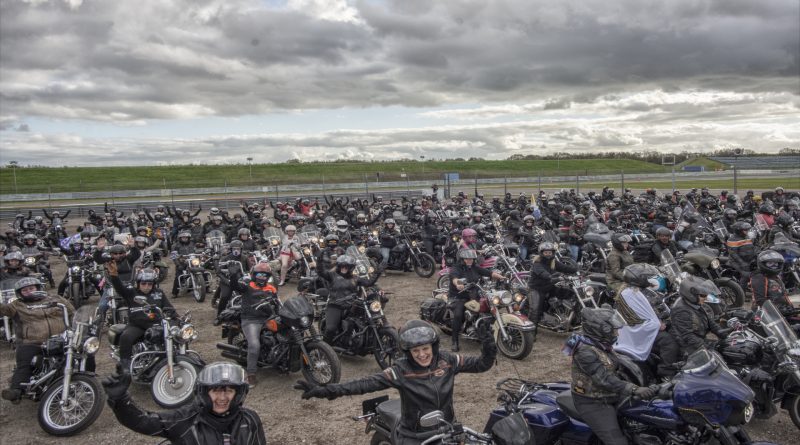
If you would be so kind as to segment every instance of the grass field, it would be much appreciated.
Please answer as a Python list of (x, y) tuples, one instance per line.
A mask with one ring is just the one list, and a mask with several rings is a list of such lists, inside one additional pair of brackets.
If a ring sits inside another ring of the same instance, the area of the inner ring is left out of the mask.
[(719, 162), (709, 159), (705, 157), (697, 157), (695, 158), (689, 159), (677, 165), (676, 166), (676, 170), (679, 170), (686, 166), (704, 166), (706, 171), (714, 171), (719, 170), (728, 169), (728, 166)]
[[(556, 160), (476, 161), (436, 161), (414, 162), (266, 164), (252, 165), (252, 180), (249, 165), (187, 165), (183, 166), (34, 168), (0, 169), (0, 193), (34, 193), (188, 188), (311, 183), (336, 183), (368, 181), (404, 181), (403, 173), (410, 180), (428, 180), (441, 182), (444, 173), (459, 173), (461, 178), (512, 177), (530, 176), (597, 175), (620, 173), (656, 173), (669, 171), (660, 165), (636, 160), (618, 159), (576, 160)], [(13, 182), (16, 173), (16, 188)]]

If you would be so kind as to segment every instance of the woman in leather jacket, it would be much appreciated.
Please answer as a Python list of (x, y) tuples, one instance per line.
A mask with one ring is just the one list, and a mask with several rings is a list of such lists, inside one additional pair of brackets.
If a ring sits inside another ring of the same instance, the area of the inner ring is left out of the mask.
[(332, 344), (334, 339), (338, 333), (344, 313), (352, 304), (352, 300), (358, 293), (359, 287), (370, 287), (375, 284), (383, 271), (383, 267), (379, 266), (371, 278), (363, 278), (352, 275), (356, 265), (355, 259), (349, 255), (341, 255), (337, 257), (335, 270), (328, 270), (322, 269), (318, 270), (319, 276), (328, 282), (329, 295), (328, 302), (325, 312), (326, 316), (326, 323), (324, 335), (325, 341)]

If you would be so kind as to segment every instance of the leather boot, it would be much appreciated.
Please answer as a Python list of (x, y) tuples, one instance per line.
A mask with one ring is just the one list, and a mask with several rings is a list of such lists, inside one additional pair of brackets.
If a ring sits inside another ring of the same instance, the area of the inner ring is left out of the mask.
[(251, 388), (255, 387), (257, 383), (257, 379), (255, 374), (248, 374), (247, 377), (246, 377), (249, 388)]
[(459, 339), (458, 337), (454, 337), (453, 336), (452, 341), (451, 351), (456, 352), (458, 352), (460, 348), (459, 347)]

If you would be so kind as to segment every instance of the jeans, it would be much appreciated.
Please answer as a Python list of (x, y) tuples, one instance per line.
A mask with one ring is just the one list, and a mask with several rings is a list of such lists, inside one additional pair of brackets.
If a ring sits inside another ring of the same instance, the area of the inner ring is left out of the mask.
[(10, 388), (15, 389), (21, 389), (21, 384), (29, 381), (32, 371), (31, 366), (31, 362), (34, 356), (43, 354), (42, 353), (41, 345), (35, 344), (17, 344), (15, 353), (16, 359), (16, 366), (13, 372), (10, 383)]
[(527, 245), (519, 245), (519, 255), (520, 259), (524, 261), (528, 259), (528, 249), (529, 249)]
[(385, 247), (381, 247), (380, 250), (382, 256), (381, 265), (385, 267), (387, 265), (391, 251), (391, 248)]
[(460, 299), (454, 299), (450, 304), (451, 308), (453, 312), (453, 317), (451, 326), (452, 332), (452, 339), (457, 340), (460, 336), (463, 325), (465, 310), (465, 304), (468, 300)]
[(255, 374), (258, 368), (258, 360), (261, 348), (260, 339), (261, 330), (265, 322), (264, 320), (241, 320), (241, 328), (247, 341), (247, 363), (246, 370), (247, 374)]
[(581, 251), (581, 247), (577, 245), (568, 245), (569, 252), (572, 259), (577, 262)]

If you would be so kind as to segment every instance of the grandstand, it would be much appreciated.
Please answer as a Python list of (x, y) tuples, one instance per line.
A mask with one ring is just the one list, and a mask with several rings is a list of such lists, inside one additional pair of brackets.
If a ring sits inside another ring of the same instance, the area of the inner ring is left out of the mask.
[(718, 157), (709, 157), (709, 159), (719, 162), (728, 166), (736, 166), (737, 169), (800, 169), (800, 155), (791, 155), (789, 156), (760, 156)]

